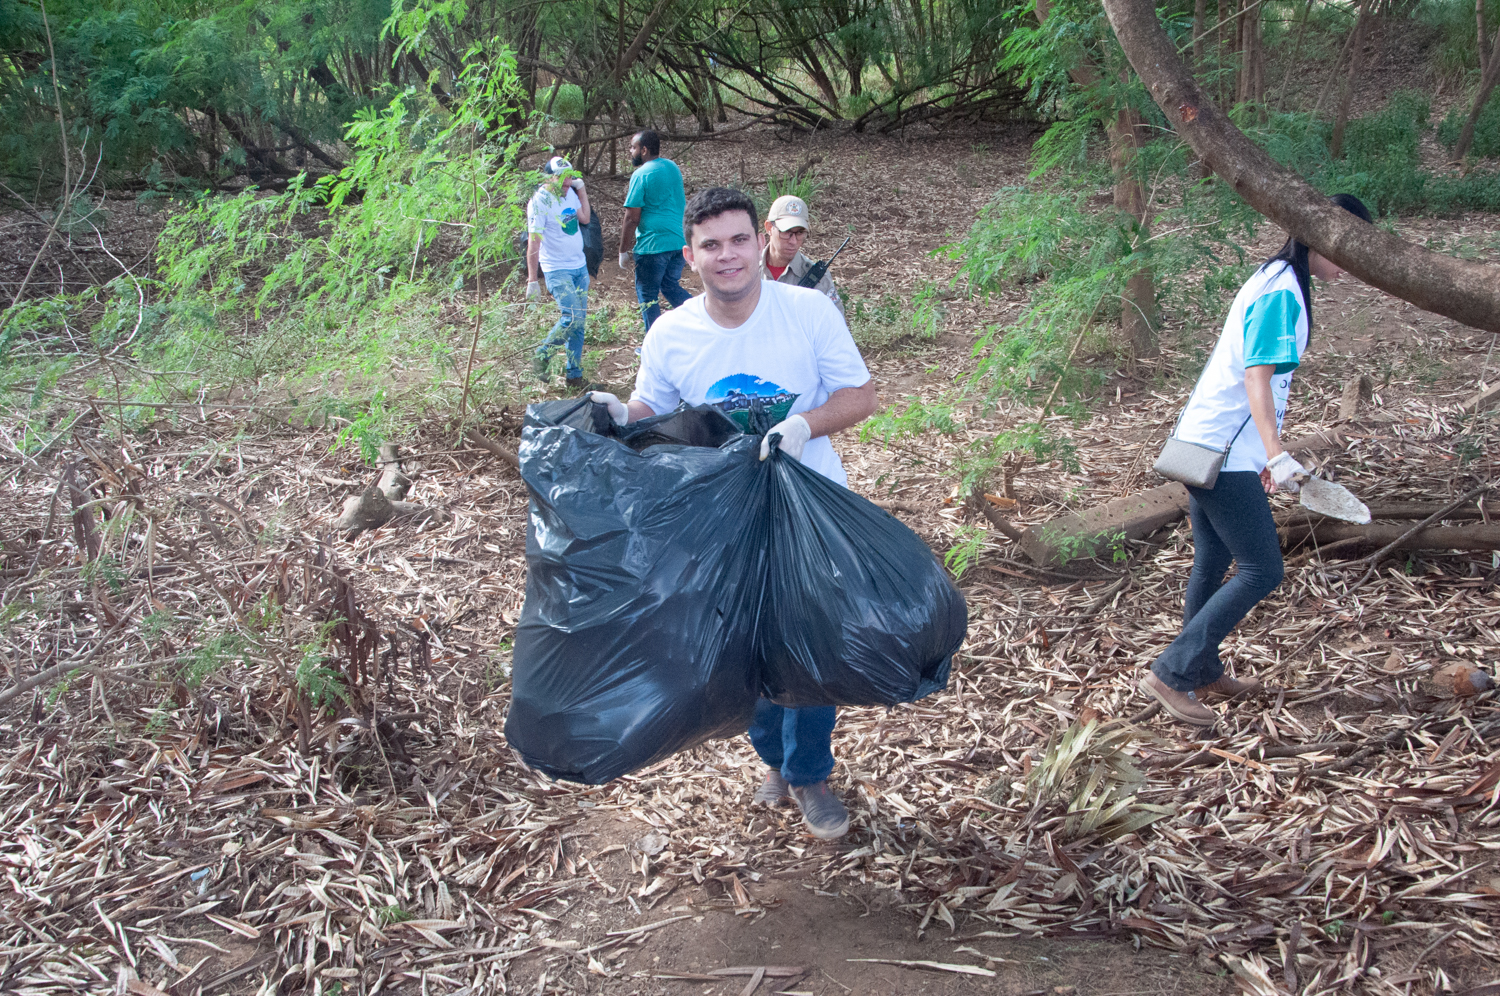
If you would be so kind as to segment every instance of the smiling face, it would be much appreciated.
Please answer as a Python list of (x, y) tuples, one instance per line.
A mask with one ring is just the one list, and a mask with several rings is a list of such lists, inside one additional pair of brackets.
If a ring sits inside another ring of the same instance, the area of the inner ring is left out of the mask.
[(692, 225), (690, 244), (683, 250), (687, 263), (700, 277), (709, 296), (727, 303), (740, 300), (757, 291), (760, 280), (759, 257), (763, 243), (749, 215), (742, 210), (731, 210)]

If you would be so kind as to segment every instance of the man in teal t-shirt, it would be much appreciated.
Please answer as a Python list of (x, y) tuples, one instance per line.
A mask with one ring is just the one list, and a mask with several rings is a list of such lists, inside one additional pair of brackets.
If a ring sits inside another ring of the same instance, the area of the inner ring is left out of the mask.
[(673, 308), (679, 307), (691, 297), (679, 284), (684, 264), (683, 218), (686, 205), (682, 173), (673, 161), (660, 157), (660, 137), (653, 130), (644, 130), (633, 137), (630, 148), (632, 165), (636, 167), (630, 178), (625, 200), (625, 213), (621, 229), (619, 264), (625, 270), (633, 251), (636, 268), (635, 284), (645, 326), (648, 331), (660, 313), (658, 299), (663, 296)]

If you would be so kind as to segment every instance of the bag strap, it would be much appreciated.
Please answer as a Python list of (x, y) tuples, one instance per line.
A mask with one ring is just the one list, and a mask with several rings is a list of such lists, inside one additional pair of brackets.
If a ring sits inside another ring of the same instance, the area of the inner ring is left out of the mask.
[[(1196, 394), (1197, 389), (1201, 384), (1203, 374), (1200, 372), (1200, 376), (1178, 416), (1168, 437), (1169, 439), (1175, 437), (1181, 421)], [(1226, 456), (1241, 433), (1253, 416), (1253, 412), (1249, 414), (1221, 452)]]
[(1232, 446), (1242, 432), (1253, 416), (1253, 411), (1252, 414), (1248, 415), (1222, 452), (1226, 457)]

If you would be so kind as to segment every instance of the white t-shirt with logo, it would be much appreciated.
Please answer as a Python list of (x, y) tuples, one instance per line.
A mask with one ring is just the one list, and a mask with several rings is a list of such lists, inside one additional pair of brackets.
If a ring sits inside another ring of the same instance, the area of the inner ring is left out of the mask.
[(1292, 374), (1307, 346), (1309, 327), (1301, 289), (1291, 264), (1275, 260), (1256, 271), (1236, 295), (1223, 330), (1174, 433), (1177, 438), (1221, 450), (1234, 439), (1222, 470), (1260, 472), (1268, 462), (1264, 445), (1250, 417), (1250, 406), (1245, 384), (1247, 367), (1271, 364), (1274, 368), (1271, 385), (1279, 434), (1285, 413)]
[[(665, 313), (650, 327), (641, 348), (640, 366), (632, 399), (646, 404), (656, 415), (672, 411), (682, 402), (715, 405), (746, 428), (751, 398), (767, 406), (773, 424), (793, 415), (822, 406), (834, 391), (866, 385), (872, 378), (840, 313), (824, 295), (814, 290), (762, 280), (759, 302), (748, 320), (735, 329), (722, 328), (708, 315), (703, 294)], [(848, 478), (827, 436), (810, 439), (802, 455), (802, 463), (842, 485)]]
[(575, 270), (586, 266), (582, 234), (578, 217), (582, 203), (571, 186), (560, 200), (545, 186), (541, 186), (527, 204), (527, 229), (530, 236), (541, 236), (539, 255), (540, 268), (544, 273), (561, 270)]

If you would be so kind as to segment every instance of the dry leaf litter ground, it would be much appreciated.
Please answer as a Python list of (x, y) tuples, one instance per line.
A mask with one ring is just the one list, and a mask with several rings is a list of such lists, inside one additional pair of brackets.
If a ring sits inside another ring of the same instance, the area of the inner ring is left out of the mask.
[[(1363, 566), (1314, 560), (1296, 568), (1225, 644), (1226, 660), (1267, 680), (1266, 697), (1229, 707), (1211, 736), (1140, 714), (1135, 678), (1174, 634), (1192, 551), (1185, 525), (1131, 546), (1127, 563), (1035, 570), (998, 539), (966, 577), (971, 634), (947, 692), (895, 710), (845, 709), (835, 740), (835, 784), (854, 814), (848, 838), (823, 844), (803, 834), (793, 813), (748, 807), (761, 770), (744, 738), (704, 746), (606, 787), (553, 784), (525, 770), (503, 742), (508, 644), (524, 595), (525, 490), (508, 465), (432, 431), (404, 441), (415, 501), (444, 509), (448, 519), (345, 538), (329, 528), (343, 501), (374, 476), (329, 452), (333, 431), (289, 427), (281, 413), (204, 405), (173, 409), (148, 432), (122, 440), (95, 418), (35, 465), (5, 464), (4, 607), (7, 687), (63, 663), (69, 672), (1, 703), (0, 856), (8, 892), (0, 910), (0, 991), (23, 993), (971, 993), (1264, 993), (1491, 991), (1500, 885), (1500, 713), (1493, 695), (1438, 699), (1423, 678), (1453, 659), (1493, 664), (1500, 608), (1490, 556), (1427, 555), (1384, 563), (1374, 579), (1346, 597)], [(1372, 373), (1376, 397), (1324, 468), (1369, 500), (1447, 499), (1493, 477), (1494, 421), (1460, 419), (1457, 404), (1499, 363), (1482, 337), (1346, 281), (1321, 299), (1319, 352), (1298, 377), (1288, 431), (1328, 428), (1349, 375)], [(818, 251), (851, 222), (862, 234), (850, 287), (901, 290), (952, 272), (925, 252), (965, 226), (989, 191), (1021, 175), (1023, 144), (843, 139), (787, 144), (700, 145), (685, 157), (691, 184), (780, 170), (812, 151), (826, 156)], [(1148, 460), (1187, 391), (1182, 381), (1139, 367), (1076, 429), (1082, 473), (1032, 467), (1017, 482), (1016, 520), (1027, 523), (1149, 485)], [(901, 502), (899, 514), (941, 551), (966, 515), (927, 462), (847, 435), (837, 441), (858, 492)], [(1015, 304), (953, 301), (938, 342), (870, 358), (887, 395), (936, 393), (962, 368), (973, 328)], [(1487, 246), (1493, 218), (1402, 225), (1414, 235)], [(486, 431), (514, 445), (516, 412), (490, 411)], [(623, 381), (634, 358), (627, 341), (603, 361)], [(1013, 405), (972, 423), (976, 434), (1020, 416)], [(1174, 330), (1174, 342), (1202, 347), (1212, 330)], [(605, 303), (629, 289), (617, 275), (599, 287)], [(622, 192), (596, 180), (612, 218)], [(307, 702), (333, 679), (345, 697)], [(969, 442), (929, 438), (935, 452)]]

